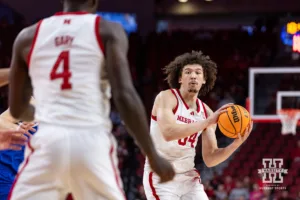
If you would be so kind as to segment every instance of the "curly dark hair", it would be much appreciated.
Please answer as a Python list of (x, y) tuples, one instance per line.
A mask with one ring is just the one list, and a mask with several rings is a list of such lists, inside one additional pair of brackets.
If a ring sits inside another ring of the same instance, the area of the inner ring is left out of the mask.
[(202, 66), (204, 73), (204, 79), (206, 80), (206, 84), (202, 85), (198, 95), (201, 96), (206, 95), (214, 86), (216, 80), (217, 72), (217, 67), (216, 63), (211, 60), (209, 56), (204, 55), (201, 51), (193, 51), (190, 53), (186, 53), (181, 55), (177, 57), (164, 68), (164, 72), (167, 76), (166, 80), (167, 80), (170, 87), (171, 88), (175, 88), (179, 89), (181, 84), (178, 81), (182, 73), (183, 68), (187, 65), (194, 64), (198, 64)]

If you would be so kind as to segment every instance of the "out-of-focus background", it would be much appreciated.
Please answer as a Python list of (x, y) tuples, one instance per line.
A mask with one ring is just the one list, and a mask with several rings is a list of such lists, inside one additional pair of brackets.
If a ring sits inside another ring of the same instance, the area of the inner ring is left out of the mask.
[[(300, 199), (300, 130), (297, 121), (300, 105), (300, 3), (296, 0), (179, 0), (101, 0), (98, 14), (109, 20), (120, 22), (128, 34), (130, 45), (128, 56), (131, 72), (135, 86), (143, 100), (150, 122), (150, 114), (155, 96), (162, 90), (168, 88), (161, 69), (178, 55), (193, 50), (200, 50), (209, 55), (218, 65), (218, 79), (213, 91), (201, 99), (214, 110), (226, 103), (231, 102), (247, 107), (255, 121), (254, 130), (248, 139), (233, 156), (223, 163), (213, 168), (207, 168), (202, 160), (201, 149), (201, 135), (197, 147), (196, 168), (200, 171), (205, 190), (210, 199), (251, 200)], [(42, 18), (47, 17), (62, 9), (62, 5), (59, 0), (46, 0), (42, 1), (32, 0), (23, 1), (17, 0), (0, 0), (0, 68), (8, 68), (10, 64), (13, 41), (22, 28), (32, 24)], [(116, 109), (112, 106), (111, 117), (114, 125), (113, 132), (118, 141), (119, 166), (127, 198), (131, 200), (141, 200), (145, 199), (142, 181), (144, 158), (128, 134)], [(274, 167), (278, 169), (287, 169), (287, 173), (274, 174), (278, 179), (266, 179), (259, 173), (259, 169), (265, 169)], [(4, 111), (7, 107), (8, 86), (0, 89), (0, 110)], [(218, 147), (224, 147), (233, 142), (217, 130)], [(282, 159), (282, 165), (271, 165), (275, 158)], [(281, 129), (283, 123), (286, 130)]]

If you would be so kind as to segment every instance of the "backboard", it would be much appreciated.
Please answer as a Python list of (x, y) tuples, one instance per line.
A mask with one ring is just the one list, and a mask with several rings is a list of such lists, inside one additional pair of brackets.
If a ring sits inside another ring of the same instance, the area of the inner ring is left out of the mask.
[[(280, 122), (279, 111), (283, 109), (300, 109), (300, 67), (256, 67), (249, 69), (249, 97), (247, 101), (247, 107), (251, 115), (254, 122)], [(300, 125), (300, 122), (297, 124)]]

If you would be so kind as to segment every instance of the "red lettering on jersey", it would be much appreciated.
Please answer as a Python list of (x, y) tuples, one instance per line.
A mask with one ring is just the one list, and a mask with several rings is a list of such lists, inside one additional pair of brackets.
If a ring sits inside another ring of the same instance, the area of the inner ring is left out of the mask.
[(74, 37), (70, 36), (59, 36), (55, 38), (55, 43), (56, 47), (63, 45), (68, 45), (69, 47), (72, 43), (74, 39)]
[(194, 112), (189, 113), (192, 115), (194, 115)]
[(178, 121), (182, 121), (183, 123), (183, 117), (178, 115), (177, 119)]
[(184, 138), (178, 140), (178, 144), (182, 146), (185, 146), (187, 143), (188, 142), (190, 143), (190, 147), (193, 148), (195, 148), (195, 144), (198, 134), (199, 133), (194, 133), (194, 134), (188, 137)]
[(195, 122), (194, 120), (189, 119), (182, 116), (178, 115), (177, 120), (188, 124)]
[(71, 22), (71, 19), (65, 19), (64, 22), (64, 24), (68, 24), (68, 26)]

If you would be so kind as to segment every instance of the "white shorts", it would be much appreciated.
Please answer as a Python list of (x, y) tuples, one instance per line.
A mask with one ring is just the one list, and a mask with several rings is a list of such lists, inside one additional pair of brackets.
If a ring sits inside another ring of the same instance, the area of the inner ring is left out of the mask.
[(74, 199), (83, 200), (122, 200), (126, 199), (123, 191), (122, 181), (119, 175), (116, 151), (116, 139), (109, 133), (101, 131), (101, 127), (80, 128), (76, 127), (56, 126), (45, 124), (40, 124), (38, 131), (32, 138), (25, 151), (25, 157), (24, 161), (19, 168), (19, 172), (17, 176), (8, 199), (17, 200), (56, 200), (65, 199), (67, 192), (72, 193)]
[(148, 200), (208, 200), (208, 198), (201, 183), (200, 177), (198, 172), (192, 171), (187, 173), (181, 174), (176, 174), (173, 180), (169, 182), (163, 184), (159, 183), (159, 177), (151, 171), (145, 170), (144, 172), (143, 183), (146, 196)]

